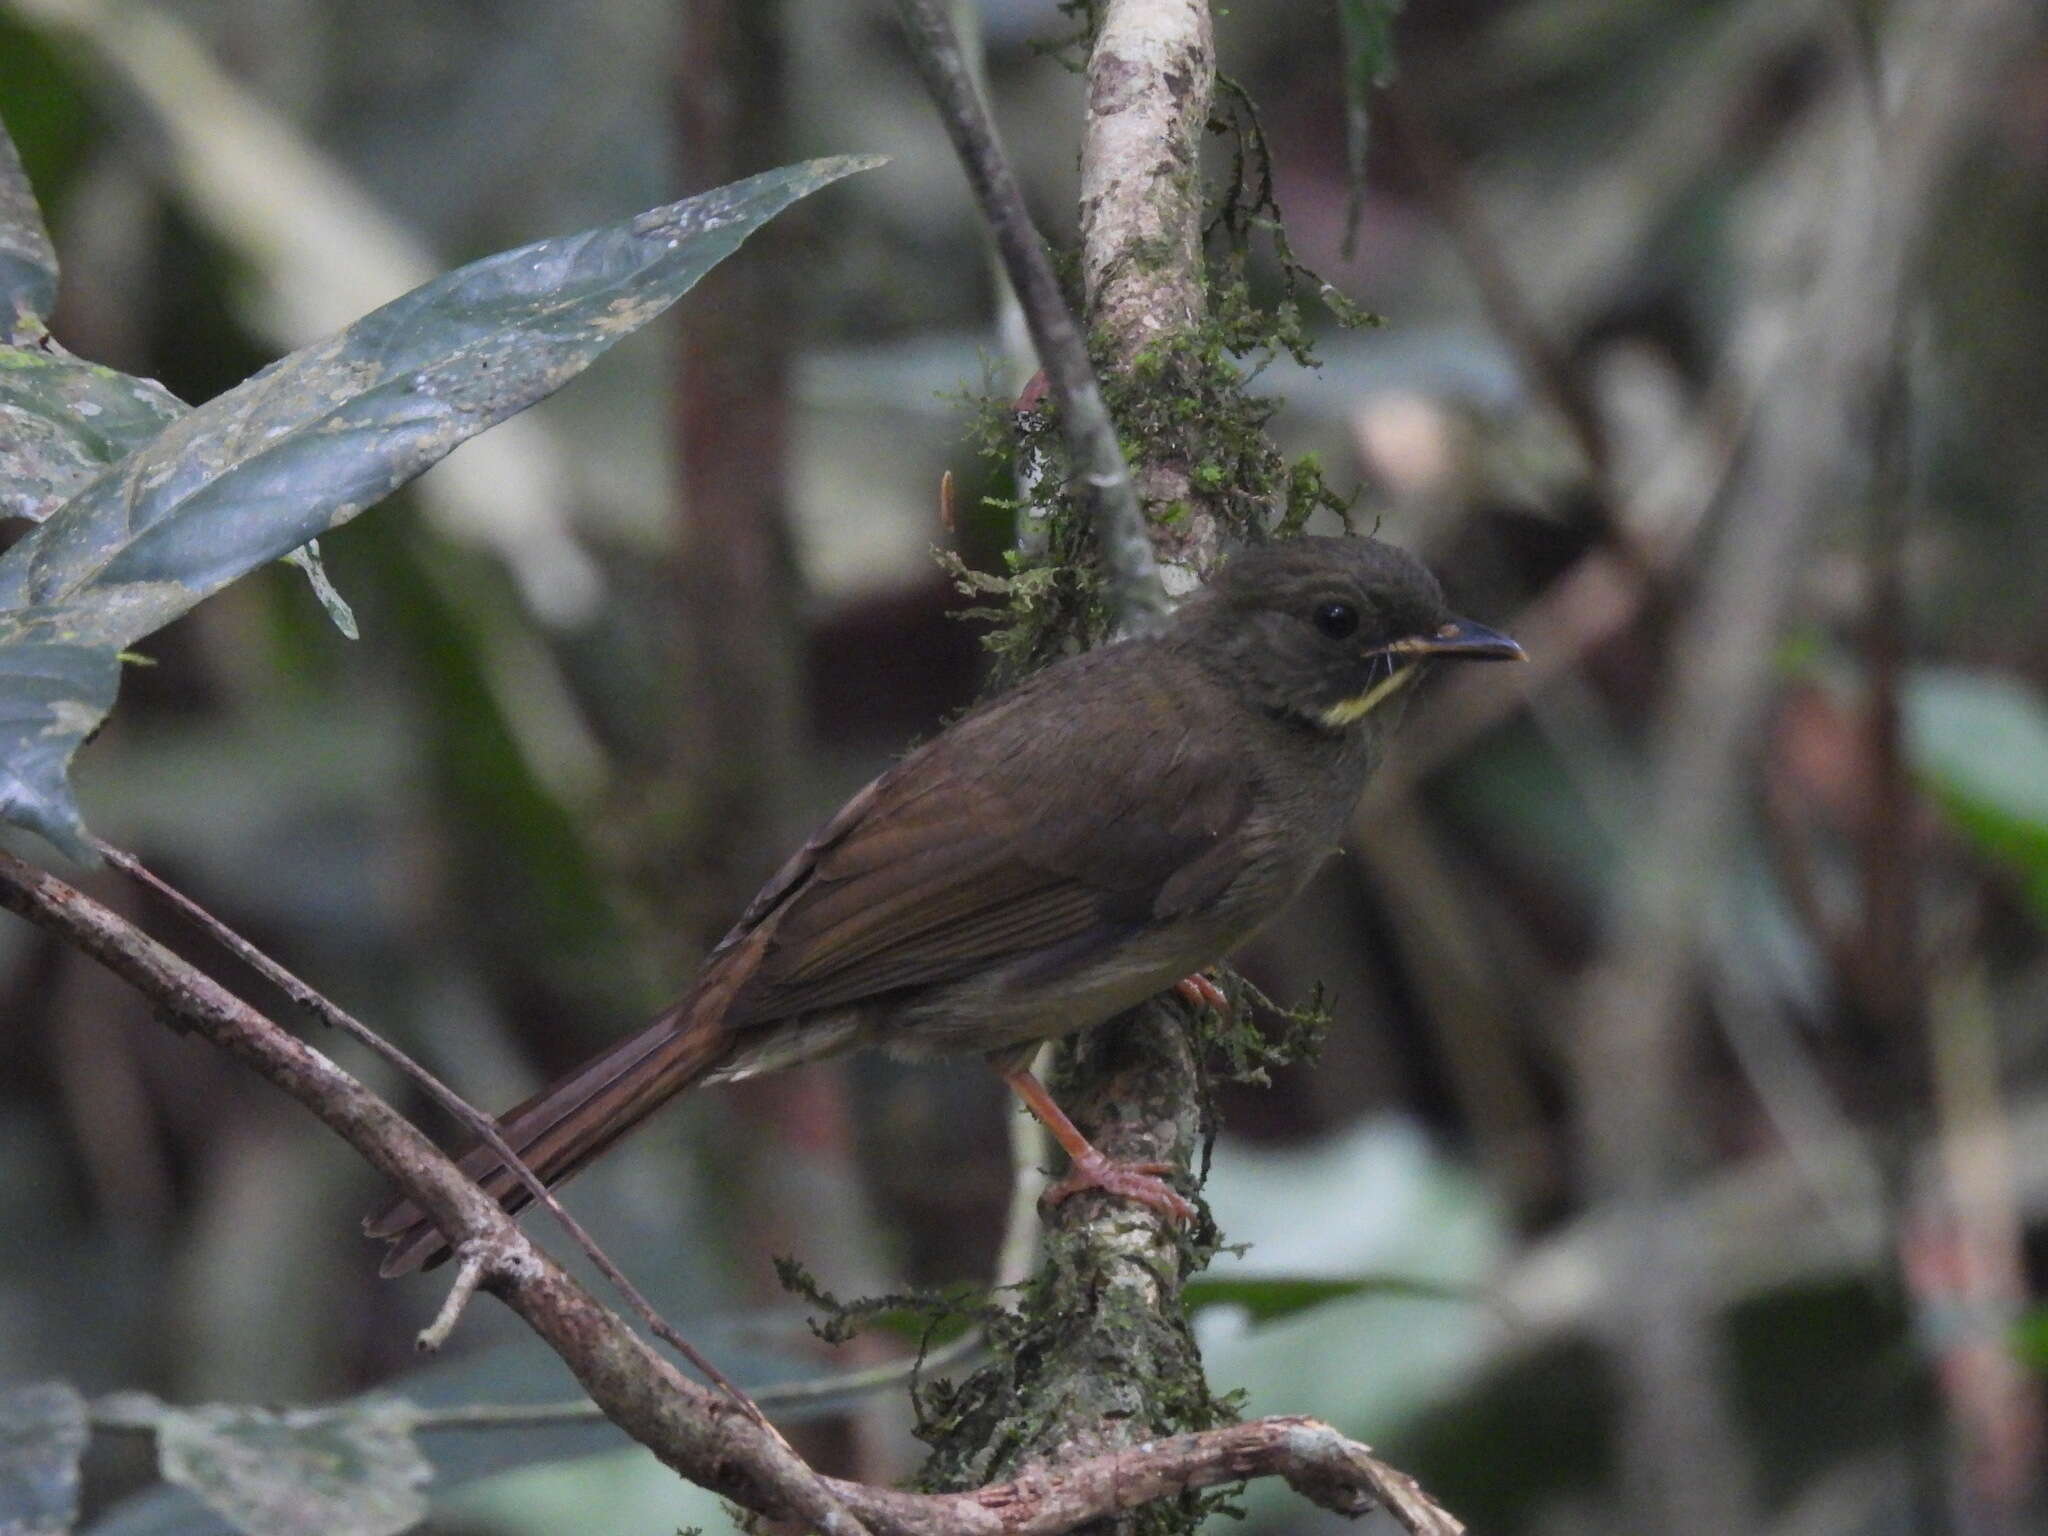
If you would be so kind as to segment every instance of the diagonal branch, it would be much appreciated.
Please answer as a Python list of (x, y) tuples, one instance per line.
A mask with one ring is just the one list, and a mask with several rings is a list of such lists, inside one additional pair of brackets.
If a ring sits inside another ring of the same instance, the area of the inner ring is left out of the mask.
[[(763, 1423), (759, 1407), (665, 1320), (504, 1139), (495, 1122), (403, 1051), (304, 981), (125, 851), (94, 837), (91, 845), (108, 863), (167, 902), (302, 1009), (361, 1044), (420, 1086), (448, 1113), (484, 1143), (518, 1177), (538, 1204), (545, 1207), (654, 1334), (670, 1344), (697, 1370)], [(473, 1272), (465, 1286), (460, 1279), (442, 1315), (421, 1339), (422, 1349), (437, 1349), (459, 1316), (462, 1300), (476, 1288)], [(465, 1259), (466, 1273), (476, 1267)]]
[(724, 1397), (691, 1382), (528, 1240), (511, 1219), (412, 1124), (350, 1074), (110, 910), (50, 874), (0, 851), (0, 904), (74, 945), (140, 991), (172, 1028), (193, 1032), (237, 1058), (309, 1109), (427, 1212), (463, 1256), (480, 1255), (486, 1268), (479, 1285), (508, 1304), (553, 1347), (608, 1416), (686, 1476), (751, 1508), (812, 1520), (822, 1529), (852, 1533), (861, 1527), (772, 1428)]

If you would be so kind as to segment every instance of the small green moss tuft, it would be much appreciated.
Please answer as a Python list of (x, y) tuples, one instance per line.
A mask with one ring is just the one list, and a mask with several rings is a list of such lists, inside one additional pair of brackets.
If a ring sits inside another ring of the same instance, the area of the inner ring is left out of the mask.
[(1307, 1003), (1284, 1009), (1236, 971), (1222, 966), (1218, 972), (1220, 985), (1231, 1005), (1226, 1015), (1204, 1007), (1195, 1011), (1194, 1034), (1200, 1059), (1225, 1081), (1270, 1086), (1270, 1069), (1315, 1057), (1332, 1021), (1323, 986), (1315, 983)]
[(822, 1315), (806, 1319), (813, 1334), (826, 1343), (838, 1345), (876, 1328), (916, 1337), (927, 1345), (941, 1332), (959, 1332), (961, 1325), (981, 1319), (992, 1307), (986, 1293), (965, 1286), (943, 1291), (910, 1291), (843, 1301), (824, 1288), (797, 1259), (777, 1255), (773, 1261), (779, 1284), (785, 1291), (817, 1307)]

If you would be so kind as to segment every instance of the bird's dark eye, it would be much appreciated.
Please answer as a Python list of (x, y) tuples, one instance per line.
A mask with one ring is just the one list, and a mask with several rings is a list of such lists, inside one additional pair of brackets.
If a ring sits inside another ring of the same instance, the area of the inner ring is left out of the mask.
[(1323, 634), (1332, 639), (1342, 639), (1351, 636), (1358, 628), (1359, 616), (1355, 607), (1348, 603), (1340, 601), (1329, 601), (1318, 606), (1313, 617), (1314, 626)]

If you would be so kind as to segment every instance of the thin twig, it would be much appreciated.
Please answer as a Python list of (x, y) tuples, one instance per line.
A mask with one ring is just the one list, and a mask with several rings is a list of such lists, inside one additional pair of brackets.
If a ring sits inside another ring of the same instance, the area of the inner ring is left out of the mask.
[(436, 1353), (446, 1342), (496, 1257), (502, 1263), (502, 1256), (490, 1255), (479, 1244), (467, 1244), (459, 1259), (457, 1273), (450, 1290), (434, 1320), (417, 1335), (416, 1348), (423, 1353)]
[(94, 837), (91, 844), (110, 864), (166, 901), (220, 945), (281, 991), (296, 1006), (351, 1037), (425, 1090), (441, 1107), (473, 1133), (519, 1178), (536, 1202), (544, 1206), (653, 1333), (671, 1345), (708, 1380), (732, 1397), (756, 1422), (766, 1423), (759, 1407), (669, 1324), (508, 1144), (493, 1121), (402, 1050), (315, 989), (125, 851)]
[[(610, 1419), (603, 1409), (587, 1397), (536, 1403), (476, 1403), (430, 1408), (380, 1400), (379, 1411), (394, 1416), (410, 1431), (427, 1433), (586, 1424)], [(985, 1343), (979, 1330), (972, 1330), (919, 1358), (907, 1358), (864, 1369), (770, 1385), (753, 1393), (754, 1402), (766, 1408), (798, 1407), (844, 1395), (865, 1394), (900, 1385), (919, 1372), (957, 1363), (975, 1352)], [(160, 1415), (137, 1411), (130, 1393), (92, 1403), (89, 1419), (96, 1430), (111, 1432), (154, 1432)], [(296, 1423), (345, 1423), (363, 1415), (361, 1402), (346, 1402), (322, 1407), (290, 1409)]]
[(896, 0), (910, 48), (990, 226), (1058, 405), (1058, 419), (1079, 490), (1102, 554), (1111, 603), (1120, 629), (1136, 633), (1156, 626), (1170, 606), (1140, 503), (1079, 329), (1060, 292), (1058, 282), (953, 29), (938, 0)]
[[(1049, 1182), (1043, 1168), (1050, 1154), (1050, 1140), (1040, 1119), (1013, 1104), (1007, 1116), (1007, 1139), (1011, 1165), (1011, 1186), (1003, 1236), (997, 1251), (992, 1289), (999, 1295), (1028, 1280), (1035, 1260), (1039, 1230), (1038, 1206)], [(1050, 1068), (1051, 1046), (1041, 1047), (1032, 1064), (1033, 1073), (1042, 1077)]]

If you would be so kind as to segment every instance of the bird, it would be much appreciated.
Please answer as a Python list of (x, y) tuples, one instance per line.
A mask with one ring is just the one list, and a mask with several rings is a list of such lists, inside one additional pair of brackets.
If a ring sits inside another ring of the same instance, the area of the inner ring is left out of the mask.
[[(568, 1179), (679, 1092), (870, 1046), (910, 1059), (981, 1053), (1068, 1153), (1069, 1172), (1047, 1198), (1098, 1188), (1184, 1222), (1193, 1210), (1154, 1164), (1117, 1164), (1091, 1146), (1029, 1069), (1041, 1043), (1108, 1020), (1219, 961), (1281, 910), (1337, 847), (1352, 809), (1384, 755), (1410, 686), (1436, 660), (1522, 659), (1512, 638), (1449, 611), (1437, 580), (1417, 557), (1378, 538), (1343, 536), (1278, 539), (1235, 552), (1157, 628), (1057, 661), (965, 715), (860, 789), (765, 885), (706, 958), (691, 989), (650, 1023), (496, 1120), (500, 1135), (545, 1185)], [(366, 1235), (389, 1243), (381, 1273), (394, 1276), (442, 1262), (450, 1248), (430, 1217), (406, 1199), (365, 1220)], [(528, 1188), (487, 1144), (462, 1156), (461, 1168), (514, 1213), (528, 1203)]]

